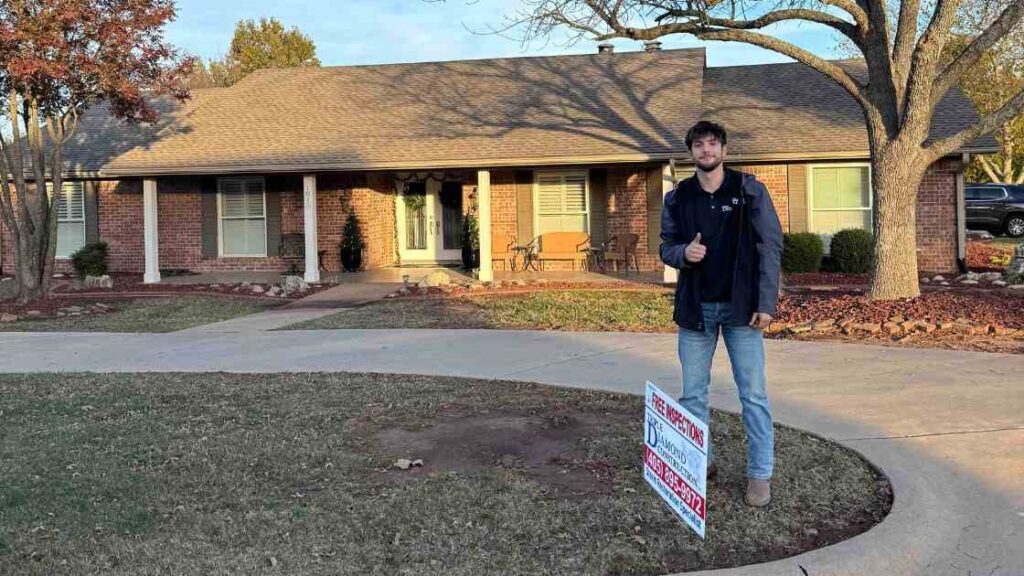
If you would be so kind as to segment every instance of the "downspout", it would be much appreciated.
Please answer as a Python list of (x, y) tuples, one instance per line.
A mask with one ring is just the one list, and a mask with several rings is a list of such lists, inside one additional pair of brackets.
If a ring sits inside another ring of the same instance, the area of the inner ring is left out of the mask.
[(970, 160), (970, 153), (963, 153), (961, 168), (956, 174), (956, 195), (957, 265), (960, 273), (967, 273), (966, 252), (966, 234), (965, 193), (965, 171)]

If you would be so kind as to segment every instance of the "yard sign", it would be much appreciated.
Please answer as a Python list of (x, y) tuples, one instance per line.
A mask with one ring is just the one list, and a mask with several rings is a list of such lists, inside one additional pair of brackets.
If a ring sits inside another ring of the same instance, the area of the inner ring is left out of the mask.
[(645, 404), (644, 463), (644, 478), (666, 502), (701, 538), (705, 538), (706, 502), (707, 442), (710, 438), (707, 425), (695, 417), (648, 380), (646, 385)]

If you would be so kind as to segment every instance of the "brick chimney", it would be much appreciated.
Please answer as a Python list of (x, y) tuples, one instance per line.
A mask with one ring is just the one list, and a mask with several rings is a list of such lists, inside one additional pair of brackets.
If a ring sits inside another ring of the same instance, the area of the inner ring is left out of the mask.
[(598, 47), (598, 54), (614, 54), (614, 44), (607, 42), (603, 42), (605, 43), (598, 44), (597, 49)]
[(662, 42), (655, 40), (644, 41), (644, 51), (648, 53), (656, 52), (661, 50)]

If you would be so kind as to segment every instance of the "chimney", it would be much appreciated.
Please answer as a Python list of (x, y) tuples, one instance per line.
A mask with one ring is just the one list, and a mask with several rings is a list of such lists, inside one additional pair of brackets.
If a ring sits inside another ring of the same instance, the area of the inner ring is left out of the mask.
[(614, 54), (614, 44), (609, 42), (605, 42), (597, 45), (598, 50), (598, 54)]
[(661, 50), (662, 42), (655, 40), (644, 41), (644, 51), (648, 53), (656, 52)]

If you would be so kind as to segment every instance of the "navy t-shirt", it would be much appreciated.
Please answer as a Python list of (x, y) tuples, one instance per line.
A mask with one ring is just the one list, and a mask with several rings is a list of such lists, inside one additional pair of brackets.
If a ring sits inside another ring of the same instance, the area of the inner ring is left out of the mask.
[(694, 216), (697, 230), (701, 233), (702, 243), (708, 248), (705, 257), (696, 267), (700, 272), (700, 294), (702, 303), (729, 302), (731, 298), (736, 255), (735, 219), (739, 213), (741, 178), (740, 174), (730, 169), (725, 169), (725, 177), (719, 189), (711, 193), (702, 189), (696, 174), (687, 180), (690, 191), (696, 195)]

